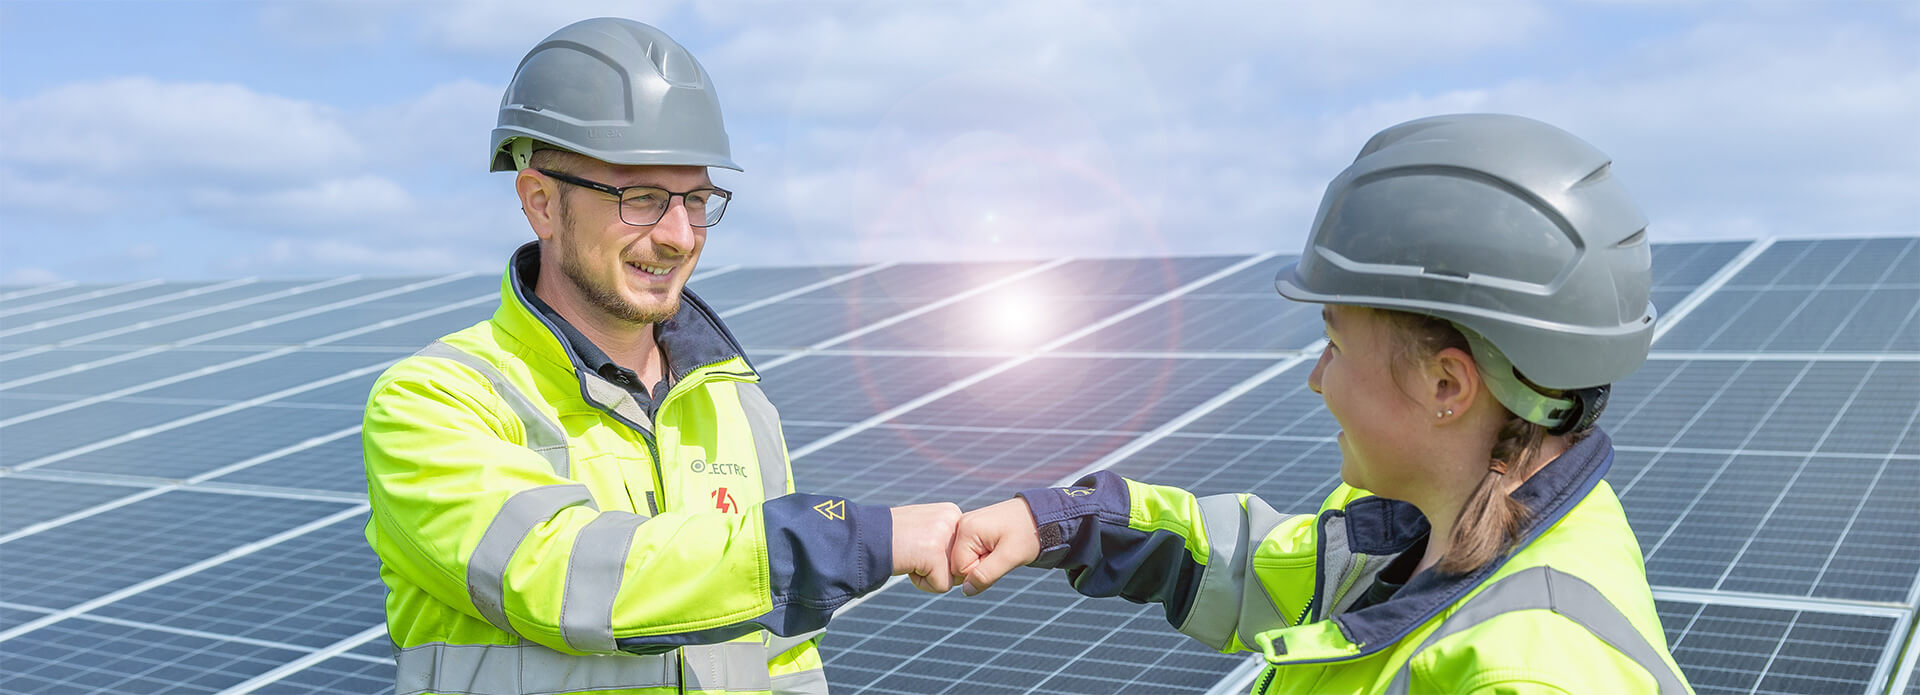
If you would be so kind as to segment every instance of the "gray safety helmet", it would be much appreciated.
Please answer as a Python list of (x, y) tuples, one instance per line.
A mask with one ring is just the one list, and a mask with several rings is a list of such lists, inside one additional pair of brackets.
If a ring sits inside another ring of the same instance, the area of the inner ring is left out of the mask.
[(491, 139), (491, 171), (516, 171), (527, 166), (536, 141), (614, 164), (707, 166), (741, 170), (732, 160), (716, 91), (709, 76), (691, 53), (659, 29), (625, 18), (592, 18), (563, 27), (536, 45), (523, 59), (504, 93)]
[(1602, 386), (1626, 377), (1646, 360), (1657, 312), (1650, 302), (1650, 262), (1645, 217), (1610, 173), (1610, 158), (1579, 138), (1545, 123), (1512, 115), (1464, 114), (1423, 118), (1388, 128), (1372, 138), (1349, 167), (1329, 184), (1300, 261), (1282, 269), (1275, 280), (1279, 294), (1298, 301), (1367, 306), (1432, 315), (1454, 322), (1478, 348), (1489, 343), (1531, 384), (1560, 391)]

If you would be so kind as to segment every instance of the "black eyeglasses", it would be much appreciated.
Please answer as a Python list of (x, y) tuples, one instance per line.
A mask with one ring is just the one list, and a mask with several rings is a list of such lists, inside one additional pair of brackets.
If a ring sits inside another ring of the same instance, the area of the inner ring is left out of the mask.
[(637, 226), (650, 226), (662, 219), (675, 197), (682, 198), (690, 225), (697, 228), (711, 227), (719, 222), (730, 200), (731, 192), (713, 187), (700, 188), (685, 192), (674, 192), (651, 186), (616, 187), (556, 171), (542, 168), (535, 171), (560, 181), (581, 187), (606, 193), (617, 198), (620, 217), (626, 224)]

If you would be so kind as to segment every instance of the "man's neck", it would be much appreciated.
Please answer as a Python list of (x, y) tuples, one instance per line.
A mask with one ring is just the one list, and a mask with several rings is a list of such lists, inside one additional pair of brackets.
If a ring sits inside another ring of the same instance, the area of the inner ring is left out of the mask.
[(537, 284), (535, 294), (611, 359), (614, 363), (632, 370), (640, 376), (642, 385), (649, 389), (664, 377), (666, 366), (655, 339), (654, 324), (636, 324), (611, 316), (588, 301), (561, 275), (543, 273), (542, 281)]

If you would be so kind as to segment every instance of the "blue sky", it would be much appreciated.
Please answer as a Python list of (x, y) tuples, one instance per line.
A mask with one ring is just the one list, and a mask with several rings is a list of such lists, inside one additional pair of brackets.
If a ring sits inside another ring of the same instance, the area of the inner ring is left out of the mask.
[(1616, 173), (1641, 197), (1657, 240), (1920, 234), (1920, 3), (1887, 1), (1135, 3), (343, 2), (0, 1), (0, 283), (409, 274), (496, 269), (528, 232), (505, 175), (486, 173), (487, 139), (501, 91), (523, 53), (550, 31), (580, 18), (613, 13), (661, 26), (693, 51), (717, 81), (741, 173), (717, 173), (738, 201), (711, 235), (703, 264), (776, 264), (1296, 251), (1325, 184), (1376, 130), (1419, 115), (1501, 110), (1541, 118), (1579, 134), (1616, 157)]

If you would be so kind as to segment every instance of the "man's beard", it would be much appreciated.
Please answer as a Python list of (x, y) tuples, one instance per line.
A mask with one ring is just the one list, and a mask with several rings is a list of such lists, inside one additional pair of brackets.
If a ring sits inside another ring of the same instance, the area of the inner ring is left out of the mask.
[(637, 324), (657, 324), (673, 317), (678, 311), (680, 304), (680, 295), (678, 291), (673, 292), (667, 306), (655, 309), (649, 309), (634, 305), (621, 296), (615, 288), (596, 283), (570, 245), (561, 245), (560, 266), (562, 271), (589, 302), (604, 312), (619, 319)]

